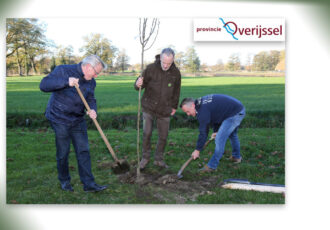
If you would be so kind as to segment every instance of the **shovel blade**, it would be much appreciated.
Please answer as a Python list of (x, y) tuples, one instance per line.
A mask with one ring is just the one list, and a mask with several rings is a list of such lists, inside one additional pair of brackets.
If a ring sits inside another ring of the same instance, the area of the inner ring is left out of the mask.
[(111, 166), (112, 171), (116, 174), (119, 174), (128, 172), (130, 169), (130, 167), (127, 161), (125, 160), (120, 160), (117, 162), (113, 163), (112, 168)]
[(183, 177), (182, 172), (182, 170), (178, 170), (180, 171), (177, 173), (177, 178), (180, 179)]

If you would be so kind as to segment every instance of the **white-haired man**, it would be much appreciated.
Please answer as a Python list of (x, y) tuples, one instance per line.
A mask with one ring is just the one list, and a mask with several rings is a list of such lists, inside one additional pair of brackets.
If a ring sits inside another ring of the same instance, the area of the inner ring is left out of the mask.
[(134, 85), (137, 91), (141, 86), (144, 91), (141, 101), (143, 112), (143, 142), (142, 151), (143, 155), (140, 164), (140, 168), (144, 169), (150, 160), (151, 146), (151, 140), (153, 125), (153, 121), (156, 120), (158, 132), (158, 139), (155, 156), (154, 157), (154, 165), (165, 168), (169, 168), (168, 167), (164, 160), (164, 150), (166, 145), (170, 122), (170, 116), (175, 114), (179, 102), (181, 83), (181, 73), (174, 63), (174, 59), (175, 55), (173, 50), (170, 48), (166, 48), (162, 50), (161, 54), (156, 56), (155, 62), (147, 66), (140, 77), (136, 81)]
[(71, 140), (72, 141), (76, 154), (80, 179), (83, 184), (84, 191), (89, 192), (95, 192), (103, 190), (108, 186), (101, 186), (95, 183), (91, 168), (91, 164), (86, 123), (84, 119), (85, 111), (85, 107), (74, 86), (78, 84), (91, 109), (88, 114), (90, 118), (97, 118), (97, 112), (96, 100), (94, 96), (94, 91), (96, 84), (95, 78), (100, 74), (102, 70), (106, 68), (106, 64), (96, 55), (92, 55), (83, 59), (81, 63), (70, 65), (58, 65), (50, 74), (43, 78), (40, 84), (40, 89), (44, 92), (50, 92), (52, 93), (47, 106), (45, 114), (46, 118), (50, 121), (51, 126), (55, 133), (56, 151), (56, 155), (58, 175), (62, 190), (67, 191), (73, 191), (70, 181), (71, 179), (69, 172), (68, 160), (70, 149)]

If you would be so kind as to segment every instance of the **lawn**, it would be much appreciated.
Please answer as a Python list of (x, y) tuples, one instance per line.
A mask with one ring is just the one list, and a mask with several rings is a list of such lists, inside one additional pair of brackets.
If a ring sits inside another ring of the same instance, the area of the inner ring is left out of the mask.
[[(284, 88), (285, 79), (281, 77), (191, 77), (183, 77), (182, 82), (181, 99), (188, 97), (198, 97), (213, 93), (228, 94), (242, 101), (248, 111), (283, 111), (284, 107)], [(127, 76), (101, 76), (96, 79), (97, 83), (95, 94), (98, 104), (98, 113), (136, 113), (138, 96), (137, 91), (132, 87), (136, 78)], [(7, 77), (7, 113), (33, 113), (42, 114), (47, 103), (50, 93), (44, 93), (40, 91), (39, 86), (42, 77)]]
[[(108, 166), (113, 160), (90, 119), (88, 123), (89, 142), (91, 150), (93, 171), (97, 184), (109, 184), (109, 189), (99, 193), (91, 194), (83, 192), (79, 178), (75, 155), (72, 148), (70, 156), (70, 171), (75, 192), (71, 193), (64, 192), (60, 189), (57, 177), (55, 154), (54, 134), (43, 114), (50, 94), (41, 92), (39, 88), (41, 77), (7, 77), (7, 204), (154, 204), (282, 204), (286, 202), (283, 194), (264, 193), (249, 191), (225, 190), (218, 185), (227, 178), (239, 178), (257, 182), (285, 184), (285, 135), (284, 130), (285, 104), (285, 77), (182, 77), (181, 99), (185, 97), (199, 97), (207, 94), (218, 93), (231, 95), (242, 101), (246, 108), (247, 115), (243, 121), (239, 132), (243, 162), (237, 166), (227, 159), (230, 155), (230, 145), (228, 141), (225, 154), (214, 174), (199, 175), (197, 170), (205, 164), (211, 156), (214, 148), (214, 143), (210, 144), (198, 160), (191, 162), (184, 172), (184, 178), (175, 182), (164, 179), (168, 176), (175, 175), (194, 149), (198, 133), (196, 118), (188, 118), (179, 109), (175, 117), (171, 117), (171, 128), (166, 149), (165, 159), (170, 168), (161, 171), (150, 163), (142, 173), (145, 183), (139, 185), (135, 183), (137, 162), (136, 151), (136, 122), (138, 93), (133, 88), (135, 77), (123, 76), (101, 76), (97, 78), (96, 98), (98, 103), (98, 120), (119, 158), (126, 158), (131, 166), (131, 171), (125, 174), (115, 175)], [(158, 131), (154, 130), (152, 149), (156, 144)]]
[[(183, 77), (180, 101), (186, 97), (198, 97), (213, 93), (228, 94), (240, 100), (246, 107), (247, 115), (245, 119), (246, 127), (284, 127), (284, 109), (285, 81), (284, 77)], [(138, 99), (138, 93), (133, 87), (135, 77), (125, 76), (101, 76), (97, 78), (97, 86), (95, 94), (97, 101), (99, 118), (102, 122), (102, 127), (111, 128), (123, 128), (127, 126), (136, 127), (136, 119)], [(43, 114), (45, 110), (50, 94), (39, 91), (39, 84), (42, 78), (40, 75), (39, 77), (7, 77), (7, 127), (28, 126), (39, 127), (44, 126), (48, 126)], [(182, 123), (183, 119), (171, 123), (171, 127), (186, 127), (187, 123)], [(184, 117), (182, 111), (178, 110), (177, 115), (179, 119)]]
[[(285, 184), (284, 135), (284, 129), (262, 129), (254, 129), (244, 128), (239, 131), (241, 142), (242, 153), (244, 160), (241, 164), (235, 165), (227, 159), (230, 155), (230, 146), (228, 142), (225, 154), (216, 172), (211, 174), (199, 175), (197, 170), (208, 161), (214, 148), (213, 142), (201, 154), (201, 158), (189, 164), (183, 173), (184, 177), (177, 183), (164, 184), (158, 179), (165, 175), (175, 175), (183, 164), (189, 157), (194, 148), (197, 135), (197, 130), (182, 128), (170, 131), (165, 157), (166, 162), (170, 165), (170, 169), (160, 170), (150, 163), (142, 173), (144, 175), (153, 175), (153, 179), (148, 183), (142, 186), (136, 184), (124, 174), (114, 174), (107, 165), (112, 159), (97, 131), (89, 131), (89, 135), (93, 172), (97, 183), (110, 185), (108, 189), (99, 193), (91, 194), (83, 192), (77, 169), (74, 151), (70, 155), (70, 171), (75, 192), (72, 193), (61, 191), (57, 178), (54, 137), (53, 131), (49, 129), (30, 130), (23, 128), (7, 129), (7, 204), (14, 204), (147, 204), (151, 203), (160, 204), (265, 204), (282, 204), (286, 201), (282, 194), (264, 193), (249, 191), (228, 190), (218, 187), (224, 179), (233, 178), (242, 178), (258, 182)], [(124, 131), (116, 130), (109, 130), (105, 132), (113, 146), (119, 158), (127, 158), (132, 168), (131, 173), (135, 173), (136, 161), (136, 130), (130, 129)], [(154, 135), (152, 148), (155, 149), (156, 135)]]

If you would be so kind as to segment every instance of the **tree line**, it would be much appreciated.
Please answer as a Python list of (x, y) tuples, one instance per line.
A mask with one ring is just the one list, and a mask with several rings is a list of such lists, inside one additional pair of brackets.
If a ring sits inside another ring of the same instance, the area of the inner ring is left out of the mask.
[[(141, 72), (141, 63), (133, 64), (129, 64), (130, 59), (125, 49), (119, 50), (109, 39), (98, 33), (94, 34), (90, 34), (83, 37), (83, 45), (79, 50), (83, 56), (74, 55), (74, 50), (72, 46), (62, 47), (64, 46), (56, 46), (56, 44), (45, 36), (46, 25), (41, 22), (37, 19), (19, 18), (11, 18), (6, 20), (6, 66), (7, 76), (14, 75), (24, 76), (33, 75), (47, 74), (53, 70), (57, 65), (78, 63), (86, 56), (93, 54), (100, 56), (108, 66), (107, 72), (129, 71), (136, 72)], [(182, 72), (196, 73), (201, 71), (206, 72), (231, 71), (285, 71), (285, 50), (280, 51), (274, 50), (267, 52), (263, 51), (253, 56), (251, 54), (245, 62), (240, 60), (240, 55), (237, 53), (232, 54), (226, 64), (220, 58), (215, 65), (209, 65), (202, 63), (194, 46), (190, 46), (184, 51), (177, 51), (174, 46), (170, 46), (176, 52), (175, 62)]]

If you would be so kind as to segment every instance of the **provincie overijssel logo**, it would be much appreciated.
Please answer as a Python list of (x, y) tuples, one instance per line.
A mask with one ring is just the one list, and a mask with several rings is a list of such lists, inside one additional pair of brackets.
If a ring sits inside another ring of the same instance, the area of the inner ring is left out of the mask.
[(194, 41), (233, 41), (237, 42), (242, 41), (285, 41), (285, 20), (281, 18), (224, 18), (221, 17), (217, 18), (195, 19), (194, 22)]

